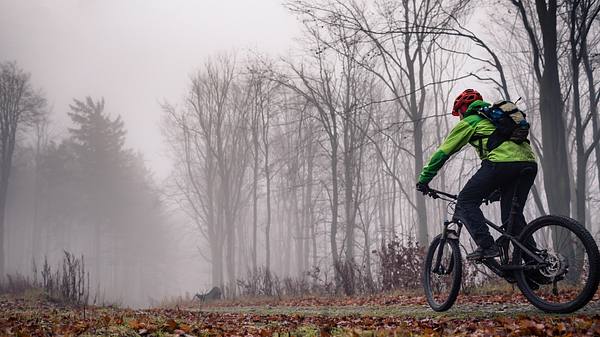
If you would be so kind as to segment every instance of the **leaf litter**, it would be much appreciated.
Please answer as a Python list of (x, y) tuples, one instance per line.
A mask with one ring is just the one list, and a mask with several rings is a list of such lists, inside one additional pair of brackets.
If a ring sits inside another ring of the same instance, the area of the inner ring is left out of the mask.
[[(516, 306), (526, 306), (514, 297), (504, 298), (484, 295), (474, 296), (461, 295), (461, 303), (453, 310), (439, 314), (424, 308), (421, 300), (400, 298), (387, 305), (389, 298), (380, 297), (376, 300), (341, 298), (336, 301), (321, 299), (289, 299), (268, 304), (264, 298), (260, 301), (262, 307), (248, 307), (248, 300), (235, 306), (233, 301), (205, 306), (198, 306), (137, 310), (106, 307), (73, 307), (65, 306), (42, 299), (26, 299), (0, 296), (0, 336), (207, 336), (301, 336), (305, 335), (320, 336), (555, 336), (600, 336), (600, 301), (594, 300), (586, 309), (572, 315), (547, 315), (531, 307), (524, 313), (513, 310)], [(320, 312), (296, 312), (292, 309), (297, 305), (325, 309), (333, 305), (346, 310)], [(402, 314), (402, 306), (422, 308), (420, 315)], [(396, 309), (386, 313), (383, 309), (390, 306)], [(278, 313), (278, 308), (288, 308)], [(503, 312), (497, 309), (504, 307)]]

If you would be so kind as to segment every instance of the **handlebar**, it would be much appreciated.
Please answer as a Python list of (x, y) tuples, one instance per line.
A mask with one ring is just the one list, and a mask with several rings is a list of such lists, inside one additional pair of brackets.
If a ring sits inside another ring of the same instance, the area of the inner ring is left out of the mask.
[[(424, 194), (435, 199), (440, 199), (450, 201), (455, 201), (459, 198), (458, 197), (457, 195), (448, 193), (431, 188), (429, 188)], [(486, 204), (487, 205), (494, 202), (500, 200), (498, 199), (493, 198), (495, 199), (490, 198), (494, 193), (494, 192), (487, 197), (482, 199), (482, 204)]]
[(425, 194), (435, 199), (442, 198), (439, 196), (444, 196), (453, 200), (457, 200), (457, 195), (451, 194), (441, 191), (430, 188), (429, 188)]

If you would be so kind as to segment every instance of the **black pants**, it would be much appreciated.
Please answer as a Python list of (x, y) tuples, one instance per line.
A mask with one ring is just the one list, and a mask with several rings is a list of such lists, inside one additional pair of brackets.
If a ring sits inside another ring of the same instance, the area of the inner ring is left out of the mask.
[[(458, 196), (455, 216), (462, 220), (478, 246), (486, 248), (492, 245), (494, 241), (485, 222), (485, 218), (480, 208), (483, 199), (497, 189), (501, 189), (501, 216), (503, 224), (507, 225), (509, 221), (513, 197), (516, 193), (518, 201), (518, 207), (512, 229), (513, 234), (519, 233), (526, 223), (523, 214), (523, 210), (529, 192), (534, 182), (537, 171), (537, 164), (533, 162), (497, 162), (483, 161), (481, 167), (466, 184)], [(524, 169), (529, 169), (525, 175), (520, 175)]]

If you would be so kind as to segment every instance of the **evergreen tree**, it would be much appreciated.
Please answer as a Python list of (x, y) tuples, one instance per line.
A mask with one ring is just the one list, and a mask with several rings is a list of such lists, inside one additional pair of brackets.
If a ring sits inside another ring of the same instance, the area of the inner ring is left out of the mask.
[[(124, 216), (122, 206), (126, 204), (122, 191), (127, 174), (129, 154), (124, 148), (125, 134), (124, 124), (120, 117), (112, 118), (104, 111), (105, 103), (104, 98), (96, 102), (89, 96), (82, 100), (74, 99), (74, 103), (70, 105), (69, 115), (75, 127), (69, 129), (75, 153), (81, 172), (81, 186), (84, 196), (84, 209), (88, 218), (86, 222), (93, 228), (92, 237), (92, 251), (93, 279), (98, 283), (113, 283), (119, 240), (118, 234), (120, 219)], [(112, 268), (105, 268), (107, 264)]]

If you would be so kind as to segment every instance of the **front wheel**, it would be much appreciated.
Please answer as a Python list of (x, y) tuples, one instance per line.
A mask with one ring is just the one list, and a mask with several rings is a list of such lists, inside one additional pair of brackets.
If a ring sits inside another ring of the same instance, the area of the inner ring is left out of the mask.
[(428, 250), (423, 271), (423, 284), (427, 301), (432, 309), (439, 312), (448, 310), (454, 303), (459, 293), (462, 274), (462, 261), (458, 241), (454, 239), (446, 239), (443, 245), (441, 245), (441, 235), (437, 235), (433, 240)]
[(580, 224), (571, 218), (560, 216), (543, 216), (533, 221), (524, 228), (518, 240), (543, 261), (542, 263), (537, 262), (528, 254), (521, 249), (515, 248), (513, 255), (513, 265), (524, 265), (527, 269), (514, 272), (517, 283), (524, 296), (534, 305), (545, 312), (556, 313), (568, 313), (576, 311), (588, 303), (593, 297), (598, 288), (598, 284), (600, 280), (600, 255), (596, 242), (588, 231)]

